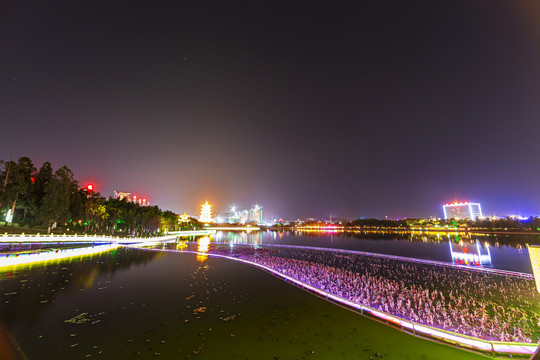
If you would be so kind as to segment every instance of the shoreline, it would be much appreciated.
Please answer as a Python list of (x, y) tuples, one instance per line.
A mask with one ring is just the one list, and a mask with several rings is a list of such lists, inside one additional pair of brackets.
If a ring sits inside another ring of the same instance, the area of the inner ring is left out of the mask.
[(536, 235), (540, 236), (540, 231), (531, 231), (527, 232), (519, 231), (489, 230), (463, 229), (430, 229), (414, 228), (416, 229), (404, 228), (378, 229), (374, 228), (333, 228), (329, 229), (323, 228), (317, 228), (277, 227), (268, 227), (267, 230), (274, 231), (290, 231), (313, 232), (327, 233), (336, 232), (377, 232), (400, 233), (413, 233), (417, 232), (424, 233), (443, 233), (447, 234), (460, 233), (486, 235), (498, 234), (507, 235)]

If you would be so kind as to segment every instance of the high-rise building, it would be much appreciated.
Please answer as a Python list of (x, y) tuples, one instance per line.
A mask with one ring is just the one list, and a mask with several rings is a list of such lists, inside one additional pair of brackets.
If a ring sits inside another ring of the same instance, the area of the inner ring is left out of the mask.
[(445, 219), (457, 219), (461, 220), (464, 219), (468, 219), (475, 220), (479, 218), (483, 218), (480, 203), (458, 202), (444, 204), (443, 208)]
[(263, 208), (257, 204), (248, 210), (248, 221), (252, 221), (257, 223), (258, 224), (263, 224), (264, 222)]
[(131, 200), (131, 193), (123, 191), (114, 191), (114, 198), (117, 199), (121, 200), (126, 199), (127, 202), (130, 202)]

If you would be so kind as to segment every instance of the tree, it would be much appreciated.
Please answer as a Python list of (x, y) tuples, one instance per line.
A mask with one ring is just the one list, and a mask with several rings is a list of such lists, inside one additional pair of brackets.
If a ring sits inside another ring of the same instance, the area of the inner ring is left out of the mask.
[(160, 221), (160, 230), (161, 232), (165, 232), (166, 230), (171, 231), (177, 231), (179, 226), (178, 221), (179, 216), (172, 212), (167, 210), (168, 211), (165, 211), (161, 212)]
[(45, 193), (39, 209), (39, 218), (43, 224), (48, 225), (48, 233), (55, 227), (57, 223), (64, 223), (69, 220), (71, 214), (69, 210), (73, 194), (78, 191), (78, 183), (74, 178), (72, 171), (65, 166), (63, 166), (55, 171), (53, 176), (45, 187)]
[[(36, 170), (30, 158), (26, 157), (20, 157), (17, 162), (11, 162), (6, 165), (3, 174), (1, 174), (5, 184), (5, 189), (2, 194), (2, 204), (11, 206), (11, 212), (15, 218), (15, 212), (18, 201), (21, 200), (20, 204), (24, 214), (32, 205), (31, 189), (33, 188), (32, 177)], [(8, 170), (9, 168), (9, 177), (8, 175)]]

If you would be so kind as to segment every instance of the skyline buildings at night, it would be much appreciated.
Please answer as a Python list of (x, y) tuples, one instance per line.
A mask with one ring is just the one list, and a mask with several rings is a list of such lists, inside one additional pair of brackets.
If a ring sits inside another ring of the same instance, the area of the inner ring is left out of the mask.
[(1, 109), (0, 158), (30, 156), (37, 165), (49, 160), (55, 168), (67, 165), (84, 182), (94, 182), (104, 194), (120, 189), (138, 189), (163, 208), (196, 213), (202, 199), (209, 199), (220, 209), (234, 202), (249, 204), (255, 199), (281, 217), (321, 218), (330, 213), (338, 217), (427, 217), (440, 212), (439, 202), (452, 198), (478, 198), (489, 212), (500, 214), (540, 214), (540, 174), (533, 166), (540, 145), (535, 136), (540, 130), (537, 95), (540, 91), (540, 46), (536, 36), (540, 31), (540, 22), (530, 14), (538, 14), (538, 1), (453, 2), (441, 4), (423, 0), (412, 6), (405, 2), (367, 2), (335, 3), (285, 2), (131, 3), (128, 10), (121, 3), (110, 3), (105, 9), (95, 2), (66, 5), (60, 1), (31, 4), (12, 2), (5, 4), (1, 35), (0, 102)]

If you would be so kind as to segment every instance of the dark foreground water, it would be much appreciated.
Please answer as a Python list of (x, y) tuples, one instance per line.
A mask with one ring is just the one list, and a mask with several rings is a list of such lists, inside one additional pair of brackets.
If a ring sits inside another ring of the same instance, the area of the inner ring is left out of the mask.
[(219, 359), (474, 359), (482, 356), (411, 336), (322, 300), (257, 269), (230, 261), (200, 257), (188, 254), (167, 254), (127, 249), (121, 249), (114, 252), (75, 260), (2, 270), (0, 274), (0, 326), (1, 330), (0, 359), (16, 359), (21, 357), (11, 348), (11, 344), (19, 344), (24, 357), (31, 359), (184, 359), (188, 358)]

